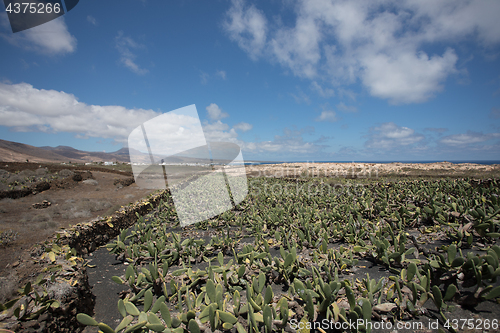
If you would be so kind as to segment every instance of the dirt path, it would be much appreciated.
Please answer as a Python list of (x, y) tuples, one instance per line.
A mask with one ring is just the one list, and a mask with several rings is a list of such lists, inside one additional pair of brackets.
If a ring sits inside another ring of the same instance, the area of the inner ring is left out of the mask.
[[(37, 194), (17, 199), (4, 199), (0, 201), (0, 231), (9, 231), (13, 236), (12, 242), (0, 249), (0, 282), (3, 286), (0, 292), (0, 302), (4, 301), (9, 295), (24, 279), (34, 273), (34, 266), (29, 264), (29, 251), (33, 244), (45, 241), (49, 237), (59, 228), (65, 228), (76, 223), (89, 221), (99, 216), (105, 216), (111, 214), (122, 206), (132, 203), (150, 194), (153, 190), (141, 189), (135, 183), (129, 186), (115, 185), (115, 180), (126, 179), (130, 177), (114, 173), (92, 171), (93, 180), (82, 182), (68, 182), (64, 188), (53, 188)], [(41, 203), (45, 200), (51, 204), (47, 208), (35, 209), (32, 204)]]

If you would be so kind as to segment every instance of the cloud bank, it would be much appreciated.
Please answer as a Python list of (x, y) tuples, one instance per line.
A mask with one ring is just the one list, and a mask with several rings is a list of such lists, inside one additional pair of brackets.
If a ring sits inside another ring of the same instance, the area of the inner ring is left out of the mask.
[(17, 131), (67, 132), (76, 134), (80, 137), (112, 138), (117, 142), (125, 142), (131, 130), (147, 120), (160, 114), (152, 110), (136, 109), (128, 109), (122, 106), (112, 105), (107, 106), (89, 105), (79, 101), (74, 95), (62, 91), (38, 89), (27, 83), (11, 84), (0, 83), (0, 123)]
[[(392, 104), (422, 103), (428, 100), (443, 90), (446, 79), (458, 72), (456, 67), (458, 59), (454, 46), (459, 42), (471, 42), (485, 49), (500, 43), (500, 22), (497, 18), (500, 8), (500, 1), (412, 0), (300, 0), (292, 4), (293, 17), (284, 19), (277, 13), (265, 13), (254, 5), (248, 5), (242, 0), (233, 0), (226, 16), (223, 26), (229, 37), (253, 60), (264, 59), (278, 64), (298, 77), (310, 79), (314, 90), (324, 97), (334, 96), (334, 90), (325, 90), (316, 82), (320, 79), (330, 83), (333, 87), (345, 86), (360, 82), (372, 96), (387, 100)], [(436, 46), (431, 52), (428, 46)]]
[[(69, 33), (68, 29), (63, 16), (46, 23), (18, 33), (0, 33), (1, 38), (2, 37), (11, 44), (25, 49), (50, 56), (59, 55), (64, 55), (69, 53), (73, 53), (76, 49), (77, 43), (77, 39)], [(0, 21), (5, 30), (10, 30), (9, 21), (5, 12), (0, 14)]]

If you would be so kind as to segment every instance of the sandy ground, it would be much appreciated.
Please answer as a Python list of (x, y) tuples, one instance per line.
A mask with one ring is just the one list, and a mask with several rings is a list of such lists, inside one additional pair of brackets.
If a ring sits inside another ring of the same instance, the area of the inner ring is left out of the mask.
[(248, 174), (252, 176), (275, 177), (289, 177), (293, 178), (304, 177), (328, 177), (351, 178), (369, 178), (373, 179), (385, 176), (455, 176), (459, 177), (480, 176), (500, 176), (500, 165), (487, 165), (466, 163), (460, 164), (454, 164), (449, 162), (429, 163), (412, 164), (408, 163), (388, 163), (384, 164), (368, 163), (354, 163), (290, 163), (247, 166), (246, 169)]
[[(25, 277), (31, 275), (34, 268), (29, 264), (29, 251), (33, 244), (45, 241), (48, 237), (52, 236), (57, 229), (66, 227), (81, 222), (85, 222), (100, 216), (110, 215), (121, 207), (137, 201), (153, 192), (153, 190), (143, 189), (134, 184), (125, 187), (112, 184), (117, 179), (125, 179), (130, 177), (111, 173), (92, 171), (95, 181), (89, 184), (80, 181), (69, 185), (65, 188), (52, 188), (37, 194), (17, 199), (6, 198), (0, 201), (0, 231), (11, 231), (16, 235), (14, 240), (5, 247), (0, 247), (0, 282), (3, 286), (0, 292), (0, 303), (5, 299), (17, 283), (22, 283)], [(35, 209), (32, 204), (43, 203), (44, 199), (51, 203), (49, 207), (41, 209)]]
[(460, 175), (470, 173), (500, 172), (500, 164), (489, 165), (468, 163), (454, 164), (449, 162), (427, 163), (358, 163), (354, 162), (352, 163), (293, 163), (273, 164), (255, 165), (247, 166), (247, 172), (254, 176), (275, 177), (298, 177), (302, 176), (317, 177), (325, 176), (328, 177), (347, 177), (366, 178), (387, 175), (398, 175), (402, 176), (420, 174), (424, 175), (430, 173), (445, 175), (450, 174)]

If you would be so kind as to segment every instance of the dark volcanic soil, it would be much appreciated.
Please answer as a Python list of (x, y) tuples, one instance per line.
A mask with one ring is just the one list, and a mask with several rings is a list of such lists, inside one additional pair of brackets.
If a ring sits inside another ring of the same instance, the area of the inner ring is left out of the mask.
[[(18, 199), (0, 199), (0, 232), (12, 230), (13, 240), (7, 247), (0, 247), (0, 302), (11, 296), (19, 286), (24, 284), (27, 278), (38, 273), (36, 264), (30, 260), (30, 249), (34, 243), (42, 242), (53, 234), (59, 227), (67, 227), (80, 222), (86, 222), (96, 217), (109, 215), (122, 206), (140, 199), (154, 191), (141, 189), (135, 184), (124, 186), (115, 181), (130, 179), (130, 174), (117, 172), (112, 173), (91, 169), (95, 182), (63, 182), (62, 188), (53, 188), (38, 194)], [(95, 317), (98, 321), (103, 321), (114, 327), (120, 317), (116, 308), (119, 292), (123, 289), (109, 278), (114, 275), (122, 275), (126, 267), (103, 247), (86, 257), (91, 265), (88, 269), (89, 281), (96, 296)], [(446, 313), (449, 319), (475, 319), (479, 318), (496, 319), (500, 318), (500, 308), (492, 300), (483, 303), (472, 311), (459, 306), (451, 313)], [(360, 259), (358, 265), (342, 278), (362, 280), (368, 272), (371, 278), (387, 277), (389, 273), (384, 269), (370, 261)], [(431, 311), (417, 319), (424, 323), (435, 320), (436, 314), (432, 311), (434, 306), (428, 305)], [(204, 231), (197, 236), (208, 241), (211, 237), (210, 231)], [(425, 247), (432, 250), (440, 244), (428, 242)], [(32, 204), (39, 204), (47, 208), (35, 209)], [(278, 293), (281, 285), (273, 285), (274, 292)], [(203, 269), (206, 263), (200, 263), (193, 267)], [(95, 332), (94, 328), (87, 328), (85, 332)], [(412, 331), (427, 332), (432, 331), (424, 329)], [(50, 206), (44, 205), (44, 201), (50, 202)], [(252, 243), (253, 238), (244, 241)], [(180, 267), (171, 267), (172, 271)]]

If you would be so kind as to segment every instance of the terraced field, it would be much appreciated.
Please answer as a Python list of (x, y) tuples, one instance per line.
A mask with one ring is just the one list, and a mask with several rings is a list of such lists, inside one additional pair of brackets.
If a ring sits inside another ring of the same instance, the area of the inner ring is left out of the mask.
[(170, 197), (150, 214), (139, 218), (133, 227), (124, 231), (106, 247), (123, 262), (125, 274), (113, 277), (113, 281), (126, 287), (115, 305), (122, 317), (117, 327), (112, 323), (99, 323), (87, 314), (79, 313), (76, 318), (84, 325), (97, 327), (103, 332), (272, 332), (409, 331), (498, 331), (500, 313), (499, 248), (500, 191), (497, 180), (450, 179), (390, 181), (344, 181), (338, 184), (332, 179), (289, 180), (260, 177), (249, 179), (250, 194), (236, 208), (217, 217), (181, 229)]

